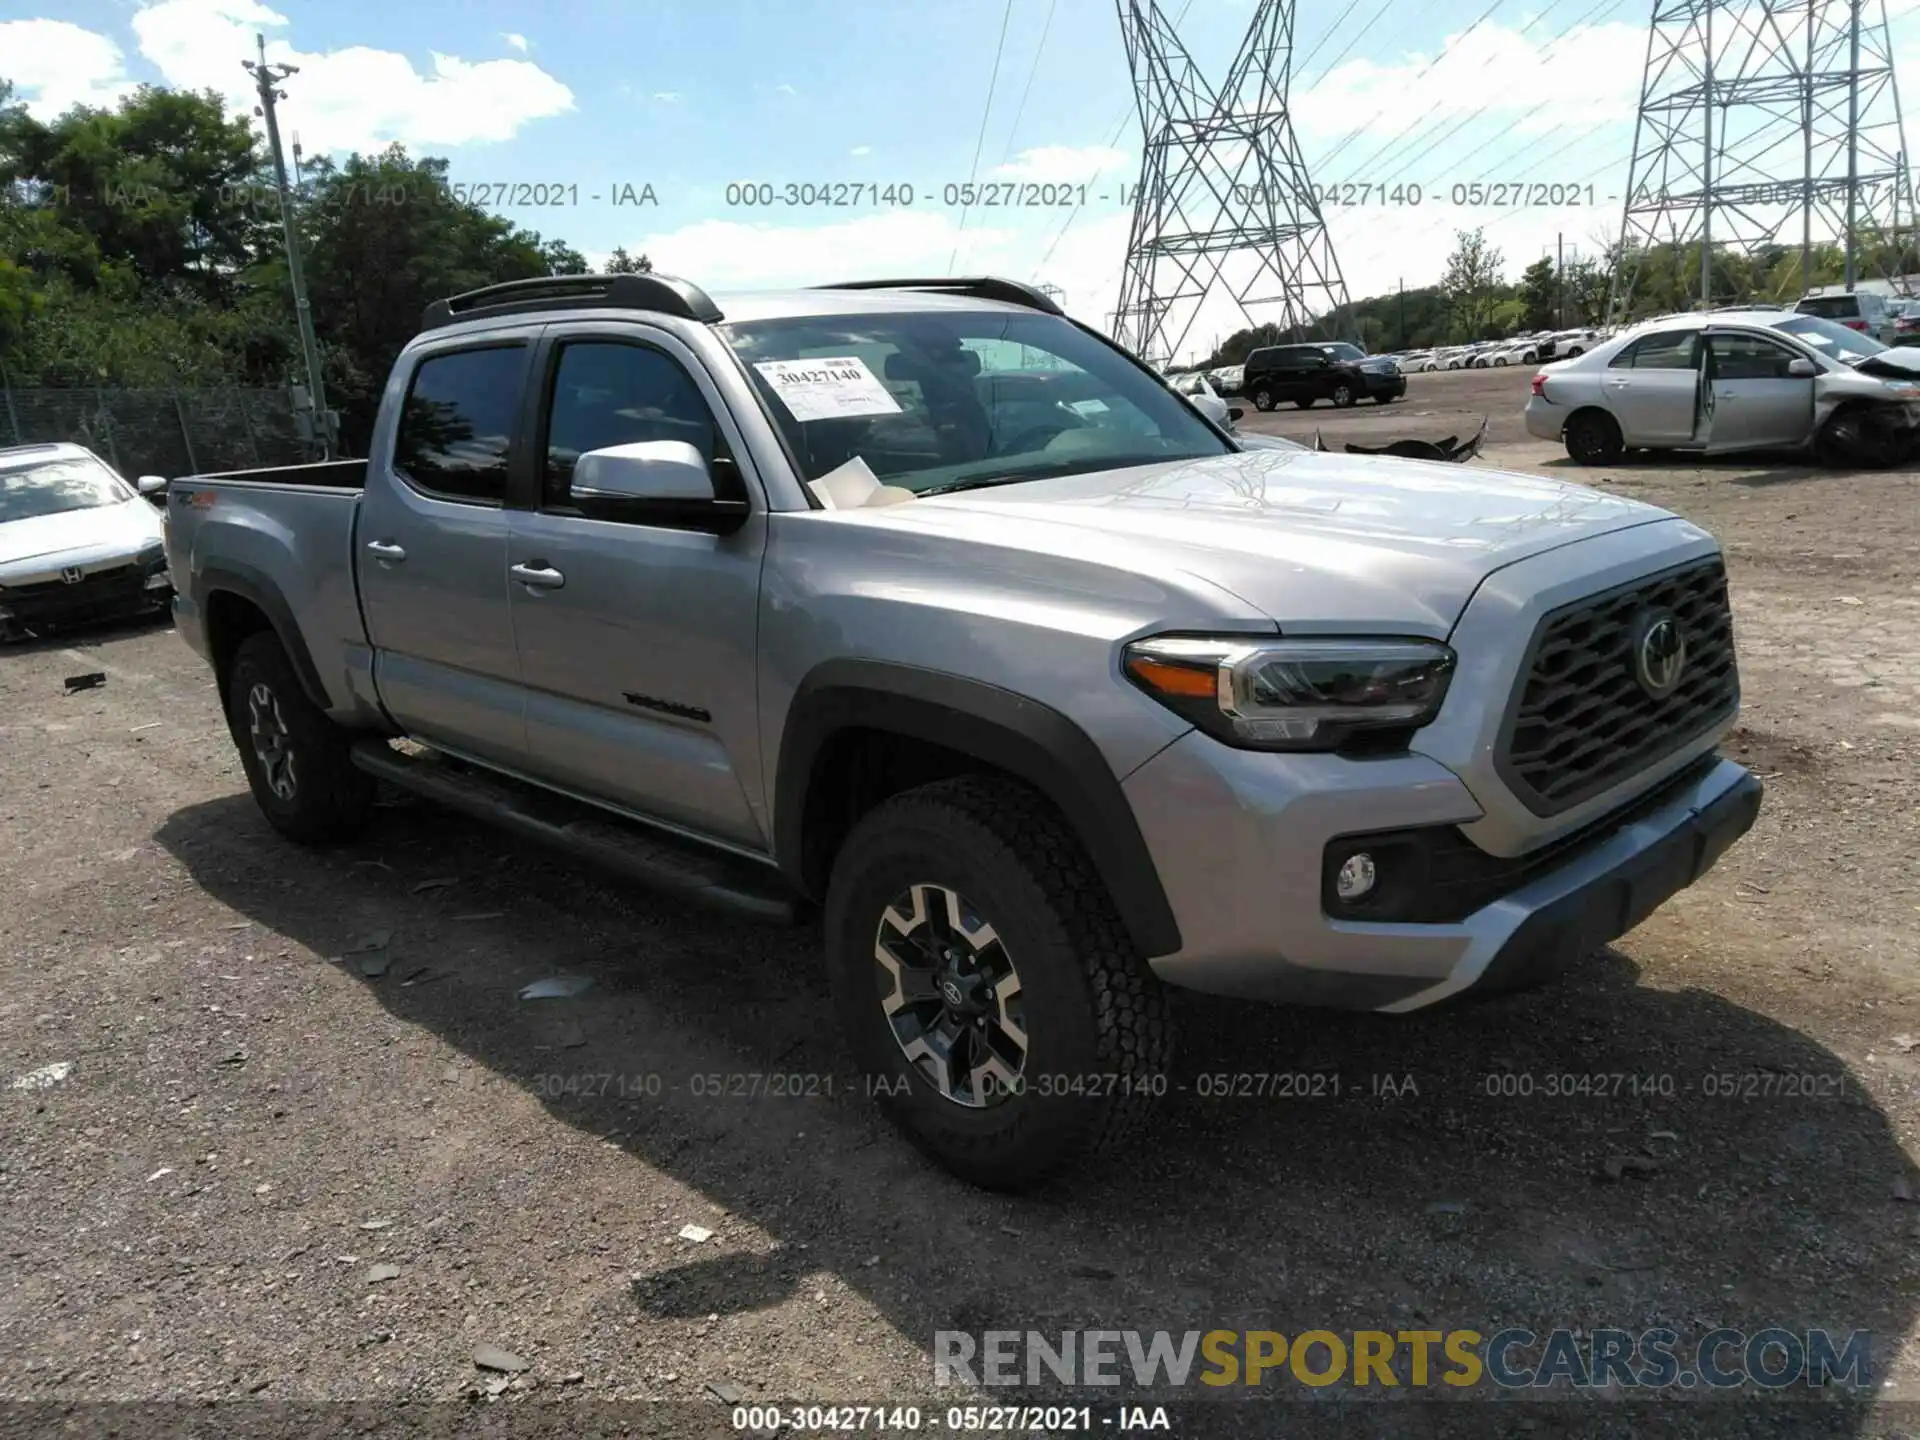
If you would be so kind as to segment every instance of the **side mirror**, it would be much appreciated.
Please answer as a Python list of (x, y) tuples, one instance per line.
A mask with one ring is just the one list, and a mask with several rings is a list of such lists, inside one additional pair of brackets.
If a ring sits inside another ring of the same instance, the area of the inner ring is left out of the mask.
[(729, 531), (745, 521), (749, 508), (744, 499), (720, 499), (711, 466), (696, 446), (684, 441), (643, 441), (602, 448), (582, 454), (576, 462), (569, 489), (570, 498), (584, 509), (606, 513), (610, 518)]
[(168, 482), (165, 477), (150, 474), (139, 477), (136, 483), (137, 491), (141, 496), (151, 498), (157, 495), (164, 495)]
[(1790, 360), (1786, 373), (1788, 378), (1813, 378), (1817, 376), (1820, 369), (1812, 359), (1804, 357), (1796, 357)]
[(1245, 412), (1243, 407), (1235, 406), (1230, 406), (1228, 412), (1229, 419), (1235, 422), (1239, 421), (1244, 416)]

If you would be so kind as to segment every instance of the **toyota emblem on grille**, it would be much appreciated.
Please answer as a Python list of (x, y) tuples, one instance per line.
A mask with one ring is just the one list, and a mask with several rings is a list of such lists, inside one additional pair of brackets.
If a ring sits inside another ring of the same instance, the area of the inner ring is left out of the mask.
[(64, 567), (61, 572), (61, 579), (68, 584), (79, 583), (84, 577), (84, 573), (79, 567)]
[(1645, 617), (1640, 624), (1634, 650), (1636, 677), (1644, 690), (1656, 699), (1665, 697), (1676, 688), (1684, 672), (1686, 660), (1686, 641), (1677, 619), (1670, 613), (1656, 612)]

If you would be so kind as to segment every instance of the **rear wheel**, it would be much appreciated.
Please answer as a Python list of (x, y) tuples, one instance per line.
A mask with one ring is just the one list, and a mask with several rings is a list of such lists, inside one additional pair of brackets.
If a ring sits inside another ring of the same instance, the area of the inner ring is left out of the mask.
[(1578, 412), (1569, 419), (1564, 434), (1564, 440), (1569, 456), (1579, 464), (1593, 466), (1618, 463), (1624, 453), (1624, 441), (1617, 422), (1604, 411), (1590, 409)]
[(374, 793), (372, 778), (353, 766), (349, 757), (350, 735), (335, 724), (308, 697), (277, 635), (263, 629), (242, 640), (228, 671), (226, 698), (227, 720), (254, 798), (269, 822), (285, 836), (305, 844), (347, 839), (364, 827)]
[(1270, 411), (1274, 406), (1274, 399), (1270, 391), (1265, 388), (1258, 388), (1251, 392), (1251, 398), (1256, 408), (1261, 411)]
[(861, 819), (835, 859), (824, 918), (829, 976), (840, 1022), (875, 1100), (918, 1148), (962, 1179), (993, 1189), (1023, 1189), (1125, 1137), (1166, 1087), (1173, 1038), (1165, 993), (1133, 945), (1075, 837), (1038, 795), (1010, 781), (970, 777), (936, 783), (892, 798)]

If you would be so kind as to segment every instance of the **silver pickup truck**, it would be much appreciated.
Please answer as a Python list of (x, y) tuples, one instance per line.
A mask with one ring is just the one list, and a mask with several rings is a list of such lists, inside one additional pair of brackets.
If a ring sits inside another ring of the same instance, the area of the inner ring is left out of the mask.
[(353, 835), (379, 779), (619, 867), (689, 899), (780, 918), (822, 907), (826, 972), (840, 1021), (871, 1091), (918, 1146), (981, 1185), (1021, 1187), (1122, 1135), (1166, 1088), (1172, 1036), (1166, 987), (1396, 1012), (1535, 981), (1621, 934), (1702, 873), (1756, 818), (1759, 781), (1715, 751), (1739, 704), (1723, 559), (1712, 537), (1671, 513), (1589, 489), (1486, 469), (1308, 452), (1281, 440), (1230, 437), (1140, 363), (1027, 287), (996, 279), (879, 282), (715, 299), (671, 277), (643, 275), (518, 282), (436, 302), (392, 370), (365, 460), (172, 481), (167, 535), (180, 633), (213, 664), (253, 794), (275, 828), (306, 843)]

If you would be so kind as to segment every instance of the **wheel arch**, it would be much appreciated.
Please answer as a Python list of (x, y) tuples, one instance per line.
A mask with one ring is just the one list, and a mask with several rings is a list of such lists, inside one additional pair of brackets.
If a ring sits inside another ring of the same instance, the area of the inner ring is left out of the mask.
[(270, 577), (252, 567), (236, 562), (228, 562), (202, 570), (196, 578), (196, 599), (205, 624), (208, 654), (223, 692), (234, 654), (247, 636), (262, 630), (271, 631), (281, 643), (309, 700), (325, 711), (331, 704), (290, 607)]
[[(835, 851), (860, 815), (891, 793), (955, 773), (999, 772), (1030, 786), (1059, 812), (1092, 861), (1134, 943), (1145, 956), (1173, 953), (1182, 945), (1176, 918), (1118, 776), (1086, 732), (1058, 710), (989, 683), (930, 669), (879, 661), (829, 660), (816, 667), (799, 685), (787, 714), (777, 761), (773, 822), (774, 857), (788, 880), (808, 898), (822, 898)], [(878, 783), (860, 769), (863, 759), (876, 759), (882, 771)]]

